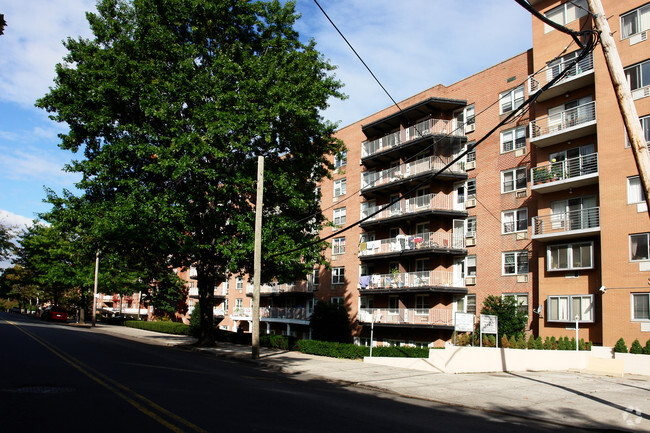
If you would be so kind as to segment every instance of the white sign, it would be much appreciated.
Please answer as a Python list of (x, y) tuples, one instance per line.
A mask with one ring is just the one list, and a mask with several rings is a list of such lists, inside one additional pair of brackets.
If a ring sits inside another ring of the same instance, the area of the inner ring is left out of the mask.
[(480, 327), (481, 333), (496, 334), (498, 333), (498, 317), (494, 315), (486, 315), (480, 314)]
[(474, 314), (457, 312), (455, 314), (455, 332), (474, 332)]

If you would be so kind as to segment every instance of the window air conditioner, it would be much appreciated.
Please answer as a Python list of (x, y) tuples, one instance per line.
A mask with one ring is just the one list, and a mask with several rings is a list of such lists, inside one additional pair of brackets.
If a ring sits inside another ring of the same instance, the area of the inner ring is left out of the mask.
[(465, 241), (465, 245), (468, 246), (475, 246), (476, 244), (476, 238), (472, 236), (473, 237), (467, 237)]
[(525, 275), (517, 275), (517, 283), (527, 283), (528, 281), (528, 276), (527, 274)]
[(523, 198), (527, 196), (527, 191), (525, 190), (521, 190), (523, 191), (517, 191), (516, 194), (516, 198)]
[(474, 161), (468, 161), (470, 162), (466, 162), (465, 167), (466, 170), (471, 170), (476, 168), (476, 162)]
[(475, 124), (473, 123), (471, 124), (466, 124), (464, 128), (465, 133), (475, 132)]
[(467, 286), (472, 285), (476, 285), (476, 276), (468, 276), (466, 277), (465, 278), (465, 283)]
[(516, 240), (523, 240), (528, 238), (528, 233), (526, 232), (519, 232), (517, 233), (516, 234)]
[(629, 38), (629, 42), (630, 46), (631, 46), (644, 41), (647, 40), (647, 31), (643, 31), (645, 32), (641, 32), (634, 35)]
[(465, 207), (468, 208), (475, 207), (476, 205), (476, 200), (475, 198), (471, 198), (466, 200)]
[(517, 157), (521, 157), (525, 155), (526, 153), (526, 149), (524, 148), (520, 148), (516, 149), (514, 154), (516, 158)]

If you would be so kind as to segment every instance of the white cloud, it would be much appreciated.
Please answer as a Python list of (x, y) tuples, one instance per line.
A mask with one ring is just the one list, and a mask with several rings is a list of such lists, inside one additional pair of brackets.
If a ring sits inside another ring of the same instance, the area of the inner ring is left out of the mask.
[(0, 224), (13, 229), (14, 233), (16, 233), (32, 225), (33, 221), (31, 218), (25, 217), (21, 215), (18, 215), (8, 211), (0, 209)]
[(13, 180), (36, 180), (48, 184), (55, 181), (58, 185), (70, 186), (81, 176), (77, 174), (69, 173), (63, 171), (64, 164), (68, 162), (54, 151), (32, 148), (8, 148), (4, 146), (0, 146), (0, 153), (3, 155), (0, 159), (0, 172), (3, 172), (2, 177)]

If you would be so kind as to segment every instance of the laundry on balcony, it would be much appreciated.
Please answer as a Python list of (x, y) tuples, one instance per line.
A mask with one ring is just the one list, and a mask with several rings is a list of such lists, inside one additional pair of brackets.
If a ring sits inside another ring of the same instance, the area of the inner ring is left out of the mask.
[(359, 279), (359, 283), (360, 287), (364, 289), (367, 288), (370, 284), (370, 278), (372, 278), (368, 275), (364, 276), (360, 276)]

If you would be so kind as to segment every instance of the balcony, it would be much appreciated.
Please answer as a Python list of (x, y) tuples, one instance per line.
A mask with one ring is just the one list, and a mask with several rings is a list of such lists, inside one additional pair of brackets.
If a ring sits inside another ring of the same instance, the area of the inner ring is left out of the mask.
[[(314, 292), (314, 284), (303, 281), (299, 281), (294, 283), (272, 283), (260, 285), (260, 295), (265, 296), (287, 294), (292, 294), (301, 293), (301, 294)], [(252, 296), (254, 289), (254, 285), (248, 284), (246, 288), (246, 292), (247, 296)]]
[(395, 309), (387, 308), (381, 309), (377, 308), (373, 309), (365, 308), (361, 308), (358, 313), (358, 322), (370, 324), (374, 322), (375, 325), (411, 325), (432, 326), (449, 328), (453, 328), (453, 311), (450, 309), (434, 308), (405, 308)]
[(531, 190), (541, 193), (548, 193), (566, 189), (589, 185), (598, 183), (598, 156), (596, 152), (592, 154), (585, 155), (543, 165), (531, 169), (531, 175), (532, 183)]
[(359, 277), (360, 291), (367, 294), (372, 293), (405, 292), (437, 292), (460, 293), (467, 293), (464, 280), (461, 275), (456, 275), (451, 271), (423, 271), (403, 273), (376, 274)]
[(388, 258), (395, 256), (408, 255), (429, 254), (432, 252), (439, 252), (455, 254), (466, 254), (465, 245), (465, 233), (458, 234), (443, 232), (430, 232), (411, 235), (399, 235), (393, 238), (364, 242), (359, 245), (359, 256), (361, 260)]
[(594, 101), (548, 116), (541, 117), (530, 122), (530, 142), (539, 147), (544, 147), (596, 133), (596, 112), (595, 101)]
[(136, 316), (138, 315), (142, 316), (146, 316), (148, 313), (148, 309), (144, 308), (123, 308), (122, 310), (122, 314), (126, 316)]
[(260, 310), (260, 319), (263, 321), (289, 323), (297, 323), (308, 324), (311, 316), (311, 311), (300, 307), (283, 308), (273, 307), (262, 307)]
[(532, 218), (533, 230), (532, 238), (539, 240), (549, 240), (568, 239), (586, 236), (596, 234), (600, 232), (599, 215), (599, 206), (585, 209), (570, 211), (542, 216), (537, 216)]
[(213, 308), (213, 313), (214, 317), (218, 317), (222, 318), (225, 317), (225, 310), (222, 308)]
[[(563, 78), (550, 88), (540, 94), (537, 100), (539, 102), (544, 101), (589, 85), (594, 82), (594, 71), (592, 54), (591, 53), (571, 68)], [(536, 75), (531, 75), (528, 80), (529, 95), (533, 95), (549, 82), (563, 71), (565, 64), (572, 63), (572, 60), (563, 60), (561, 64), (557, 64), (550, 65), (543, 69)]]
[[(412, 219), (419, 216), (425, 216), (433, 214), (451, 215), (457, 217), (463, 217), (467, 215), (464, 203), (455, 203), (455, 195), (452, 193), (448, 194), (440, 193), (435, 194), (428, 194), (412, 198), (399, 200), (366, 221), (360, 224), (362, 228), (387, 222), (391, 223), (400, 220)], [(377, 206), (364, 206), (362, 202), (361, 219), (373, 214), (377, 211)]]
[(231, 319), (236, 320), (252, 320), (252, 308), (250, 307), (235, 307), (231, 316)]
[[(443, 156), (430, 156), (416, 161), (380, 171), (371, 171), (363, 172), (361, 182), (362, 193), (374, 192), (381, 189), (383, 192), (391, 187), (396, 190), (405, 184), (424, 176), (440, 171), (450, 163), (455, 157)], [(460, 161), (455, 163), (446, 170), (440, 173), (439, 177), (455, 179), (463, 179), (467, 178), (464, 162)]]
[(423, 139), (433, 136), (447, 136), (457, 138), (465, 138), (464, 125), (458, 122), (454, 119), (427, 119), (427, 120), (419, 122), (412, 126), (386, 135), (371, 141), (364, 141), (362, 144), (362, 162), (366, 163), (369, 159), (373, 159), (380, 156), (387, 161), (393, 159), (403, 150), (410, 145), (418, 142)]

